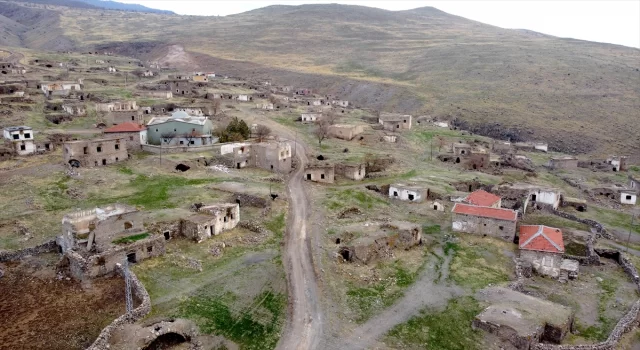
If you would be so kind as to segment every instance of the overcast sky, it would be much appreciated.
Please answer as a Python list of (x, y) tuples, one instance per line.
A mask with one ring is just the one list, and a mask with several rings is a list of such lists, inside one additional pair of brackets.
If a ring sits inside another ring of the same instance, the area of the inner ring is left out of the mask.
[(427, 6), (432, 6), (449, 13), (488, 24), (506, 28), (521, 28), (556, 36), (611, 43), (640, 48), (640, 0), (614, 1), (555, 1), (551, 0), (525, 1), (454, 1), (389, 1), (385, 0), (371, 1), (323, 1), (271, 0), (253, 1), (235, 0), (231, 1), (215, 0), (117, 0), (121, 2), (141, 4), (153, 8), (169, 10), (179, 14), (192, 15), (229, 15), (275, 4), (296, 5), (314, 3), (339, 3), (375, 7), (391, 10), (403, 10)]

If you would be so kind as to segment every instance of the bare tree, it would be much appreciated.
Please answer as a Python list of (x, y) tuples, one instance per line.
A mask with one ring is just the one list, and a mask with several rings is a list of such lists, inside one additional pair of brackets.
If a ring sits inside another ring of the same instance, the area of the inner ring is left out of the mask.
[(314, 135), (318, 138), (319, 144), (321, 146), (322, 141), (328, 137), (329, 133), (329, 127), (330, 125), (325, 121), (321, 121), (317, 123), (317, 127), (314, 131)]
[[(201, 134), (195, 131), (195, 128), (193, 131), (189, 133), (185, 133), (183, 136), (187, 141), (187, 146), (189, 147), (195, 139), (200, 138), (201, 136)], [(195, 145), (195, 142), (194, 143)]]
[(273, 95), (269, 95), (269, 99), (268, 97), (269, 102), (275, 105), (278, 103), (278, 99)]
[(171, 144), (172, 140), (176, 138), (176, 136), (177, 136), (175, 132), (162, 132), (160, 136), (163, 142), (167, 144)]
[(336, 124), (340, 117), (340, 116), (332, 111), (330, 111), (325, 116), (324, 114), (323, 119), (328, 125), (332, 125)]
[(255, 135), (256, 137), (258, 142), (262, 142), (271, 134), (272, 130), (268, 127), (264, 125), (260, 124), (256, 126)]

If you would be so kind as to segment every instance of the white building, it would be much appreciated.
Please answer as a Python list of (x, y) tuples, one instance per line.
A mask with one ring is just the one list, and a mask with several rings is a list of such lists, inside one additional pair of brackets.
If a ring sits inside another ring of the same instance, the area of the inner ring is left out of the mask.
[(240, 101), (245, 101), (245, 102), (250, 100), (250, 97), (248, 95), (240, 94), (242, 95), (238, 95), (237, 100)]
[(315, 122), (321, 119), (322, 118), (322, 114), (320, 113), (302, 113), (301, 116), (301, 120), (303, 123), (307, 122), (307, 123), (311, 122)]
[(560, 204), (562, 195), (559, 191), (550, 189), (535, 189), (530, 192), (529, 199), (531, 204), (542, 204), (551, 206), (553, 209), (557, 209)]
[(397, 199), (405, 201), (422, 202), (427, 197), (426, 192), (423, 188), (416, 187), (399, 184), (394, 184), (389, 187), (389, 197), (393, 199)]
[(621, 191), (620, 194), (620, 200), (621, 204), (634, 205), (635, 205), (637, 201), (637, 197), (636, 193), (632, 192)]
[(547, 143), (537, 142), (535, 143), (534, 144), (534, 149), (539, 150), (544, 152), (548, 152), (548, 145)]
[(341, 107), (347, 108), (349, 105), (349, 101), (343, 100), (333, 100), (332, 103)]
[(243, 154), (242, 152), (244, 151), (243, 147), (249, 147), (252, 143), (248, 143), (244, 142), (245, 143), (237, 143), (225, 144), (221, 146), (221, 155), (229, 154), (234, 152), (234, 149), (237, 149), (238, 153), (239, 154)]
[(32, 128), (27, 126), (16, 126), (14, 127), (9, 127), (5, 128), (3, 134), (5, 139), (11, 141), (18, 155), (25, 155), (34, 154), (36, 151), (36, 146), (34, 142), (34, 136)]
[(433, 124), (438, 127), (447, 128), (449, 128), (449, 123), (447, 122), (434, 122)]

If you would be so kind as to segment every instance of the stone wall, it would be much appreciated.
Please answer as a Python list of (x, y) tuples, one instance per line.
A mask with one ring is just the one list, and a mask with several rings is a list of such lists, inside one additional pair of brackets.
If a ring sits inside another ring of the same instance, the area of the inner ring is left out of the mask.
[(599, 236), (608, 239), (615, 239), (611, 234), (607, 232), (603, 225), (596, 221), (588, 219), (583, 219), (571, 214), (557, 210), (549, 209), (549, 211), (556, 215), (564, 218), (569, 220), (579, 222), (587, 225), (595, 229)]
[[(603, 342), (597, 344), (583, 345), (564, 345), (542, 344), (536, 344), (532, 350), (613, 350), (617, 348), (620, 338), (625, 334), (637, 326), (638, 322), (638, 317), (640, 313), (640, 300), (637, 300), (632, 306), (630, 310), (621, 318), (607, 339)], [(596, 250), (597, 254), (604, 257), (611, 257), (615, 259), (625, 272), (633, 280), (640, 292), (640, 277), (636, 269), (630, 261), (618, 250)]]
[(40, 245), (19, 250), (11, 251), (0, 251), (0, 262), (3, 262), (19, 260), (26, 256), (35, 255), (56, 251), (57, 247), (55, 240), (50, 240)]
[[(148, 314), (151, 310), (151, 300), (148, 293), (142, 283), (141, 283), (133, 272), (129, 271), (130, 275), (133, 292), (137, 298), (141, 301), (140, 305), (130, 312), (123, 315), (114, 320), (113, 322), (102, 330), (100, 334), (91, 346), (86, 349), (88, 350), (107, 350), (110, 348), (109, 341), (114, 330), (126, 324), (131, 324), (138, 321)], [(122, 275), (123, 273), (122, 268), (119, 264), (116, 271)]]

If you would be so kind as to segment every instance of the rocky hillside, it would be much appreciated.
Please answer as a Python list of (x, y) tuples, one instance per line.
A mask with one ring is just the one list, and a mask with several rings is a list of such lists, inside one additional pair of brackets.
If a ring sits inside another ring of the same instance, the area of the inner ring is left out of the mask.
[[(479, 132), (525, 140), (548, 140), (554, 148), (569, 152), (606, 154), (611, 153), (640, 154), (640, 127), (638, 123), (640, 102), (640, 50), (621, 46), (558, 38), (529, 31), (502, 29), (448, 14), (433, 8), (424, 8), (395, 12), (363, 7), (332, 4), (328, 5), (274, 6), (226, 17), (199, 17), (69, 8), (65, 10), (54, 9), (60, 16), (56, 26), (70, 42), (61, 42), (59, 46), (118, 48), (133, 55), (148, 57), (178, 43), (203, 68), (226, 71), (245, 76), (270, 76), (275, 83), (304, 84), (331, 92), (342, 92), (356, 103), (382, 109), (427, 114), (448, 119), (457, 119)], [(16, 21), (1, 5), (0, 14), (23, 25), (30, 26), (35, 24)], [(52, 45), (22, 39), (22, 45)]]

